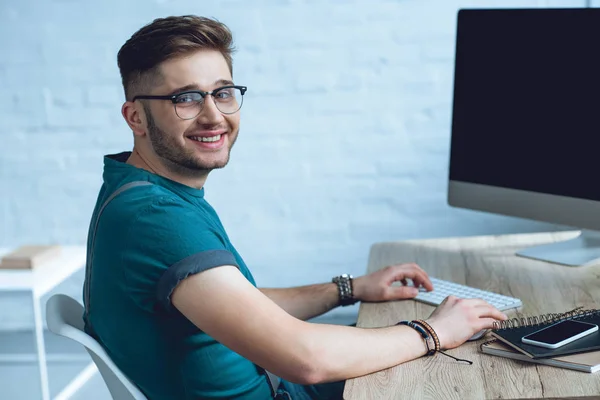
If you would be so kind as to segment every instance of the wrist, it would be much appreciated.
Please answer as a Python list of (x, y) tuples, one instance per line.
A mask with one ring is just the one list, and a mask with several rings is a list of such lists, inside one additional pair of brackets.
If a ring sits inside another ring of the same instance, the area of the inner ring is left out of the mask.
[(357, 278), (353, 278), (352, 282), (353, 290), (353, 297), (358, 301), (362, 301), (363, 299), (364, 291), (363, 280), (362, 276)]
[(442, 350), (442, 346), (439, 337), (437, 333), (431, 325), (427, 321), (419, 319), (412, 321), (415, 323), (419, 325), (428, 332), (429, 335), (433, 342), (433, 345), (435, 349), (435, 353)]
[(352, 275), (347, 274), (343, 274), (332, 278), (332, 282), (336, 284), (338, 292), (338, 304), (343, 306), (347, 306), (355, 304), (359, 300), (355, 297), (354, 288), (354, 284)]
[[(469, 360), (457, 358), (442, 351), (439, 339), (436, 332), (431, 325), (427, 322), (423, 320), (418, 319), (411, 321), (401, 321), (396, 325), (406, 325), (412, 328), (417, 331), (425, 342), (427, 347), (427, 351), (426, 355), (431, 356), (438, 352), (457, 361), (462, 361), (473, 365), (473, 362)], [(433, 348), (430, 344), (429, 338), (433, 341)]]
[(396, 325), (404, 325), (411, 328), (414, 332), (419, 334), (421, 341), (423, 344), (423, 352), (420, 356), (430, 356), (434, 355), (436, 351), (435, 342), (432, 337), (426, 329), (420, 324), (416, 323), (416, 321), (408, 321), (404, 320), (397, 323)]
[(429, 328), (430, 329), (435, 332), (439, 342), (439, 346), (441, 350), (446, 349), (445, 345), (446, 341), (444, 337), (443, 339), (443, 333), (441, 336), (440, 333), (439, 324), (438, 324), (434, 321), (430, 319), (425, 319), (427, 320), (421, 320), (415, 321), (421, 323), (423, 324), (421, 325), (427, 324)]

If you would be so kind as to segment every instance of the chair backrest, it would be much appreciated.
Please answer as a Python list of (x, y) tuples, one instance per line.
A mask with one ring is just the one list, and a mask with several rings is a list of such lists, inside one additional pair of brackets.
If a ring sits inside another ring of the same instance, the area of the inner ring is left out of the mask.
[(64, 294), (56, 294), (49, 299), (46, 306), (46, 318), (48, 327), (50, 331), (58, 335), (69, 338), (83, 345), (91, 357), (102, 376), (114, 400), (147, 400), (140, 390), (122, 373), (99, 343), (84, 331), (83, 312), (83, 306), (76, 300)]

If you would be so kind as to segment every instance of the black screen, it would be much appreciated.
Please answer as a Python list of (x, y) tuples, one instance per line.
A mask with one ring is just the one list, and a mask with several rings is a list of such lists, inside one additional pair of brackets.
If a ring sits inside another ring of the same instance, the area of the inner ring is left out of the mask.
[(593, 326), (589, 324), (576, 322), (576, 321), (567, 320), (532, 334), (524, 337), (530, 340), (552, 344), (560, 343), (564, 340), (593, 328)]
[(450, 171), (451, 180), (594, 200), (600, 200), (600, 186), (595, 179), (599, 163), (600, 107), (600, 9), (578, 9), (460, 10), (458, 15)]

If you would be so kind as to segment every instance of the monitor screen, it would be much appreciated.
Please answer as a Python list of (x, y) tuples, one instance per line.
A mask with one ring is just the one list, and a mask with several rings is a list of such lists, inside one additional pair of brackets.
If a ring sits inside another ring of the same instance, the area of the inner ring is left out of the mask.
[(600, 9), (506, 9), (502, 10), (460, 10), (458, 15), (450, 167), (450, 180), (599, 201), (600, 197), (600, 185), (596, 179), (600, 150), (596, 145), (600, 136)]

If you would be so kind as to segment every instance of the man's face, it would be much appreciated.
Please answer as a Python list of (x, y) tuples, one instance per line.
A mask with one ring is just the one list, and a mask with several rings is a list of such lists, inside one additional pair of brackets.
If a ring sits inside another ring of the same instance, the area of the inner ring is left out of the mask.
[[(206, 96), (202, 109), (196, 117), (188, 120), (181, 119), (175, 111), (173, 102), (168, 101), (150, 100), (143, 104), (147, 120), (147, 130), (153, 150), (167, 168), (187, 176), (196, 176), (199, 172), (203, 174), (217, 168), (222, 168), (228, 163), (231, 149), (238, 135), (240, 119), (240, 112), (228, 115), (220, 112), (215, 105), (213, 96)], [(152, 90), (152, 95), (168, 95), (190, 90), (210, 91), (230, 83), (232, 77), (225, 59), (219, 51), (203, 50), (184, 57), (166, 61), (159, 67), (163, 79), (161, 83)], [(212, 141), (198, 141), (200, 137), (208, 138)]]

